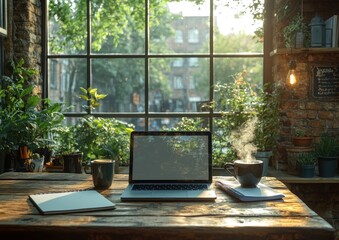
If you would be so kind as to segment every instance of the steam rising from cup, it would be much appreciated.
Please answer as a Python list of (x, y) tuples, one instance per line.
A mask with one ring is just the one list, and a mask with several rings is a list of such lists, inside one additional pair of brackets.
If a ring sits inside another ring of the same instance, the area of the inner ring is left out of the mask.
[(257, 148), (253, 143), (254, 137), (255, 139), (255, 134), (256, 124), (258, 120), (257, 117), (253, 117), (255, 118), (250, 119), (241, 126), (236, 130), (231, 132), (231, 140), (232, 146), (236, 149), (239, 159), (244, 160), (248, 162), (255, 160), (254, 154), (257, 152)]

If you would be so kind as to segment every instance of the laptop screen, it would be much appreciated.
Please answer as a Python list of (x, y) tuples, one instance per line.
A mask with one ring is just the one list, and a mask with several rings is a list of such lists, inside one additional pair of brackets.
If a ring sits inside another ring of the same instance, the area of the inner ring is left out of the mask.
[(130, 182), (211, 182), (212, 176), (211, 136), (210, 132), (132, 132), (131, 137), (131, 143)]

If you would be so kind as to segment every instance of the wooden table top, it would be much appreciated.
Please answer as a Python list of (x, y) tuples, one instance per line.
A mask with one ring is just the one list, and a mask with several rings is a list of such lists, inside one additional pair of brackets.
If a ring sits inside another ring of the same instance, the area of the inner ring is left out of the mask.
[[(96, 239), (100, 240), (121, 239), (249, 239), (299, 240), (304, 239), (335, 239), (335, 231), (333, 227), (309, 208), (281, 182), (271, 177), (263, 177), (262, 182), (284, 194), (283, 200), (255, 202), (241, 202), (216, 188), (217, 199), (213, 202), (120, 202), (120, 196), (128, 183), (128, 174), (115, 174), (114, 181), (110, 189), (98, 191), (117, 205), (115, 210), (51, 215), (41, 215), (28, 198), (28, 194), (74, 190), (93, 189), (91, 176), (86, 174), (58, 173), (29, 173), (9, 172), (0, 175), (0, 227), (1, 239), (36, 239)], [(214, 180), (234, 181), (233, 177), (227, 177), (217, 176)]]

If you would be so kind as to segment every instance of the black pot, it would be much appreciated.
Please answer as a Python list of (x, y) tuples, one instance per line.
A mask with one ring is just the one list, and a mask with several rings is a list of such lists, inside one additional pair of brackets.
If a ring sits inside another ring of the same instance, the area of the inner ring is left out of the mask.
[(339, 157), (318, 157), (319, 176), (322, 177), (333, 177), (336, 175), (337, 169), (337, 158)]
[(75, 152), (77, 153), (66, 154), (68, 155), (63, 155), (64, 172), (71, 173), (82, 173), (81, 164), (83, 153), (81, 152)]
[(45, 163), (50, 162), (52, 157), (53, 151), (51, 149), (47, 148), (39, 148), (34, 152), (39, 153), (40, 156), (44, 156), (44, 161)]

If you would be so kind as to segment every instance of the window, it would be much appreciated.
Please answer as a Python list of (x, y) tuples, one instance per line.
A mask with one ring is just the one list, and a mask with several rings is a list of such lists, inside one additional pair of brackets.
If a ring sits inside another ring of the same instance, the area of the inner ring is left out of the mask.
[(0, 0), (0, 37), (1, 35), (6, 36), (7, 34), (7, 0)]
[(180, 30), (176, 30), (175, 33), (176, 31), (175, 36), (175, 42), (178, 43), (183, 43), (183, 32)]
[(184, 85), (183, 80), (181, 76), (174, 76), (173, 81), (173, 88), (176, 89), (183, 89), (184, 87)]
[(188, 31), (188, 42), (191, 43), (198, 43), (199, 41), (199, 30), (197, 29), (192, 29)]
[[(234, 0), (227, 4), (222, 0), (203, 0), (161, 1), (153, 0), (137, 1), (91, 0), (73, 0), (65, 1), (49, 0), (47, 7), (48, 24), (46, 34), (47, 43), (46, 74), (47, 97), (56, 102), (61, 101), (73, 107), (64, 115), (71, 120), (85, 113), (82, 107), (85, 103), (79, 97), (81, 87), (98, 88), (98, 92), (107, 94), (100, 107), (92, 110), (91, 115), (110, 117), (134, 123), (142, 122), (136, 129), (155, 130), (173, 126), (183, 117), (195, 118), (202, 117), (209, 128), (213, 131), (213, 120), (221, 115), (217, 110), (205, 111), (200, 105), (214, 100), (218, 101), (219, 94), (215, 94), (213, 87), (219, 82), (223, 83), (233, 81), (232, 75), (246, 71), (253, 84), (262, 84), (263, 74), (263, 44), (252, 39), (256, 30), (253, 26), (252, 16), (238, 6), (239, 1)], [(241, 3), (253, 3), (249, 0), (245, 0)]]
[(184, 66), (184, 62), (183, 58), (177, 58), (179, 59), (175, 59), (173, 63), (173, 67), (183, 67)]

